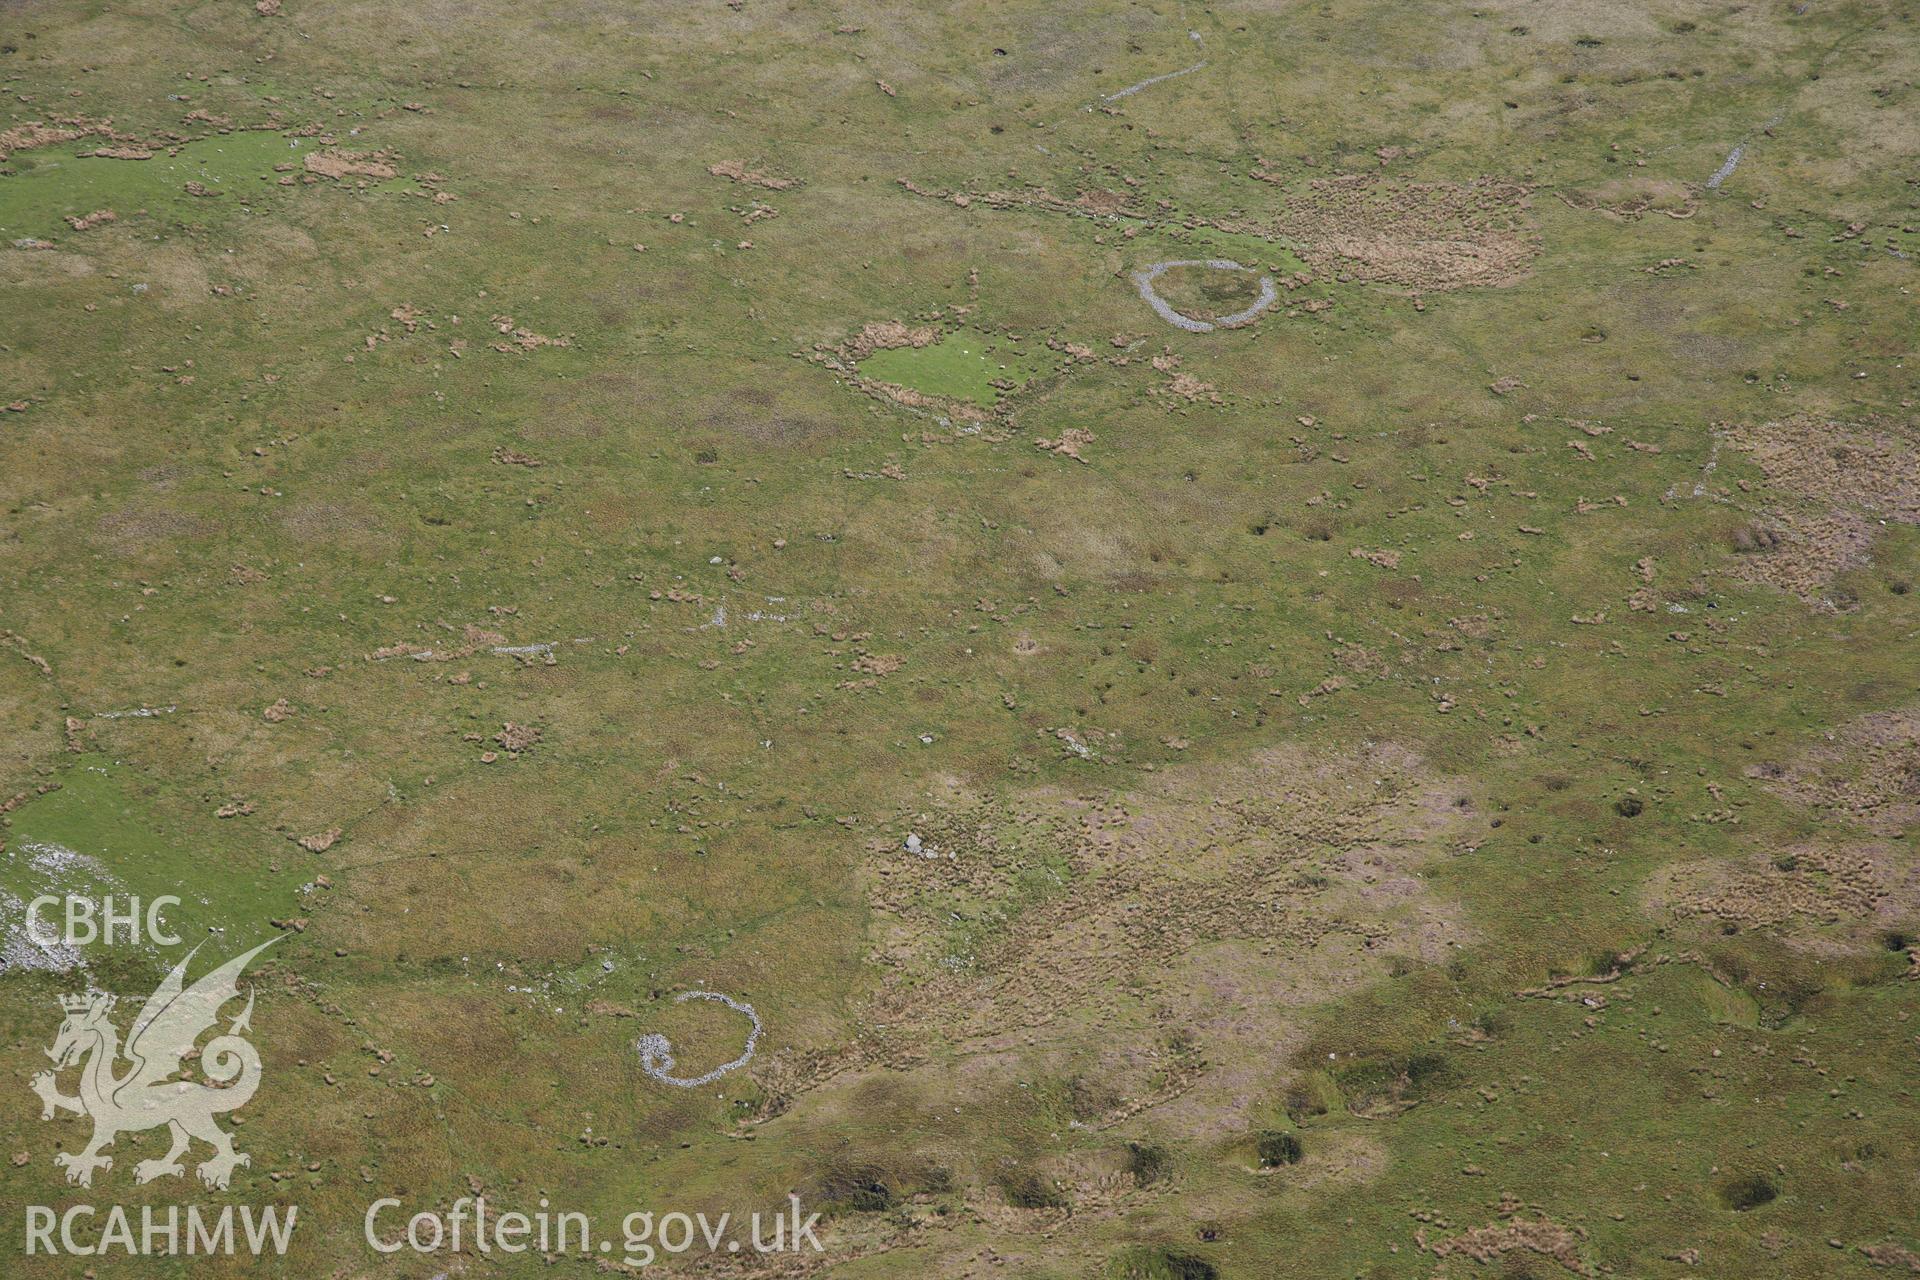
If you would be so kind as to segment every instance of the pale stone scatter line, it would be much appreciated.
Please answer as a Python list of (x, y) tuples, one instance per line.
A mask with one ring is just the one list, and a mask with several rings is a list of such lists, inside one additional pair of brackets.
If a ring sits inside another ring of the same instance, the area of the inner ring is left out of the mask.
[(1110, 102), (1129, 96), (1155, 84), (1186, 75), (1203, 68), (1208, 65), (1208, 61), (1204, 59), (1188, 67), (1149, 78), (1109, 95), (1104, 95), (1101, 101)]
[(763, 1025), (756, 1011), (749, 1005), (718, 992), (688, 991), (675, 997), (675, 1004), (695, 999), (719, 1002), (748, 1017), (752, 1024), (742, 1055), (696, 1078), (681, 1078), (671, 1074), (675, 1064), (670, 1041), (660, 1033), (649, 1033), (640, 1037), (636, 1044), (643, 1072), (655, 1080), (681, 1088), (695, 1088), (711, 1083), (748, 1063), (754, 1056)]
[(149, 707), (143, 706), (131, 709), (99, 712), (95, 713), (95, 718), (109, 719), (132, 718), (147, 718), (175, 713), (177, 705), (170, 704), (163, 707)]
[(1745, 143), (1735, 146), (1720, 167), (1709, 178), (1705, 184), (1708, 189), (1717, 189), (1735, 170), (1745, 151)]
[(1176, 260), (1156, 263), (1132, 273), (1132, 278), (1140, 295), (1163, 320), (1188, 332), (1205, 333), (1218, 328), (1230, 328), (1246, 323), (1274, 304), (1278, 297), (1277, 288), (1271, 276), (1263, 275), (1260, 280), (1260, 295), (1249, 307), (1213, 322), (1197, 320), (1180, 313), (1156, 292), (1154, 284), (1161, 274), (1172, 268), (1201, 266), (1222, 271), (1247, 272), (1253, 270), (1232, 260), (1212, 259), (1208, 260)]
[[(1747, 142), (1743, 141), (1734, 146), (1722, 164), (1708, 179), (1704, 185), (1710, 190), (1718, 189), (1727, 178), (1731, 176), (1743, 158), (1747, 148)], [(1779, 124), (1785, 113), (1777, 111), (1761, 128), (1762, 132), (1770, 130)]]
[(1720, 441), (1716, 439), (1698, 480), (1692, 490), (1692, 496), (1697, 497), (1705, 496), (1708, 480), (1717, 469), (1721, 445)]

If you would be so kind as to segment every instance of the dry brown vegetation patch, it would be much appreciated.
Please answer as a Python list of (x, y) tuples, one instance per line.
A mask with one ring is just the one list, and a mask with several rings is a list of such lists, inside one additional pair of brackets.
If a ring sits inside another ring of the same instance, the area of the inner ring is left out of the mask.
[(571, 335), (552, 336), (544, 335), (524, 326), (518, 325), (510, 315), (498, 314), (490, 317), (490, 322), (498, 333), (504, 335), (506, 340), (489, 344), (492, 350), (512, 354), (535, 351), (547, 347), (565, 348), (572, 345)]
[(878, 350), (901, 348), (923, 348), (937, 341), (940, 336), (939, 329), (929, 325), (911, 326), (899, 321), (870, 322), (842, 346), (842, 351), (847, 358), (856, 361), (868, 357)]
[(1037, 438), (1034, 442), (1036, 447), (1059, 456), (1070, 458), (1083, 463), (1087, 461), (1081, 451), (1097, 438), (1094, 432), (1084, 428), (1066, 427), (1058, 438)]
[[(1386, 173), (1367, 172), (1309, 179), (1289, 193), (1278, 213), (1250, 218), (1219, 218), (1173, 212), (1164, 201), (1158, 213), (1141, 206), (1134, 195), (1089, 189), (1069, 200), (1041, 187), (975, 192), (936, 188), (901, 179), (904, 190), (965, 209), (978, 204), (996, 210), (1028, 210), (1153, 224), (1158, 219), (1298, 245), (1305, 260), (1349, 280), (1397, 284), (1425, 291), (1510, 284), (1523, 276), (1540, 246), (1529, 210), (1532, 188), (1489, 176), (1461, 182), (1415, 181)], [(1261, 167), (1251, 176), (1277, 184), (1293, 181)]]
[[(1752, 855), (1738, 862), (1692, 861), (1667, 867), (1649, 886), (1648, 903), (1656, 911), (1715, 920), (1732, 927), (1780, 929), (1809, 943), (1857, 945), (1867, 930), (1910, 924), (1920, 917), (1920, 867), (1898, 838), (1920, 815), (1920, 710), (1910, 708), (1869, 714), (1851, 722), (1786, 765), (1768, 762), (1745, 771), (1776, 794), (1830, 822), (1861, 827), (1894, 840), (1846, 840), (1835, 837)], [(1840, 925), (1840, 939), (1814, 929)]]
[(1762, 523), (1734, 534), (1737, 577), (1791, 592), (1809, 604), (1833, 609), (1825, 590), (1839, 574), (1869, 563), (1880, 519), (1920, 524), (1920, 438), (1911, 427), (1891, 423), (1847, 424), (1803, 417), (1759, 425), (1723, 424), (1718, 435), (1728, 444), (1751, 455), (1763, 474), (1771, 502)]
[[(1308, 262), (1362, 281), (1397, 284), (1426, 291), (1510, 284), (1523, 276), (1540, 247), (1529, 211), (1531, 187), (1490, 176), (1460, 182), (1415, 181), (1380, 173), (1358, 173), (1309, 180), (1289, 193), (1279, 214), (1250, 226), (1230, 227), (1297, 242)], [(1261, 170), (1253, 176), (1279, 181)]]
[[(926, 810), (902, 817), (903, 838), (872, 845), (863, 875), (877, 927), (873, 960), (884, 972), (855, 1043), (804, 1062), (770, 1062), (759, 1077), (771, 1093), (797, 1093), (851, 1067), (912, 1064), (937, 1043), (987, 1049), (1016, 1037), (1058, 1040), (1120, 990), (1142, 995), (1164, 987), (1182, 957), (1227, 939), (1304, 954), (1332, 935), (1348, 935), (1357, 954), (1375, 948), (1445, 946), (1438, 936), (1451, 930), (1414, 869), (1458, 838), (1463, 811), (1411, 753), (1389, 745), (1369, 745), (1318, 764), (1294, 750), (1270, 750), (1228, 765), (1186, 766), (1154, 775), (1127, 793), (1068, 794), (1050, 788), (1006, 799), (982, 795), (951, 779), (937, 787)], [(1198, 1067), (1171, 1028), (1164, 1047), (1143, 1051), (1163, 1079)]]
[(910, 193), (927, 198), (941, 200), (963, 209), (977, 204), (997, 210), (1023, 209), (1102, 218), (1145, 219), (1147, 212), (1132, 202), (1133, 197), (1103, 189), (1083, 191), (1071, 199), (1060, 196), (1042, 187), (1031, 186), (1013, 190), (963, 191), (929, 187), (901, 178), (898, 184)]
[(1785, 769), (1758, 765), (1749, 774), (1765, 778), (1777, 793), (1826, 816), (1843, 818), (1880, 834), (1894, 835), (1920, 821), (1920, 709), (1908, 708), (1868, 714), (1850, 722)]
[(910, 409), (927, 411), (947, 417), (977, 421), (986, 418), (986, 412), (978, 407), (964, 402), (927, 394), (902, 385), (861, 377), (854, 379), (855, 386), (868, 393)]
[(1698, 206), (1694, 190), (1687, 184), (1676, 180), (1648, 177), (1635, 177), (1611, 180), (1593, 187), (1559, 195), (1563, 202), (1576, 209), (1599, 213), (1617, 221), (1633, 221), (1651, 212), (1679, 219), (1690, 218)]
[(1420, 1246), (1438, 1257), (1462, 1256), (1483, 1263), (1495, 1261), (1507, 1253), (1521, 1251), (1546, 1257), (1574, 1274), (1584, 1276), (1593, 1274), (1578, 1252), (1586, 1234), (1577, 1228), (1571, 1228), (1541, 1218), (1488, 1225), (1437, 1241), (1428, 1241), (1423, 1230), (1417, 1237)]
[(337, 181), (355, 177), (373, 180), (388, 180), (398, 176), (397, 155), (390, 150), (355, 152), (330, 147), (306, 155), (303, 160), (304, 171), (317, 176)]
[(1214, 385), (1186, 372), (1175, 372), (1164, 385), (1156, 389), (1169, 399), (1190, 403), (1204, 402), (1214, 404), (1225, 403)]
[(745, 184), (776, 191), (787, 190), (801, 185), (799, 179), (777, 176), (752, 168), (739, 161), (721, 161), (708, 166), (709, 174)]
[(1920, 1274), (1920, 1255), (1894, 1242), (1871, 1246), (1862, 1246), (1859, 1251), (1876, 1267), (1904, 1268), (1911, 1273)]
[(1899, 850), (1890, 846), (1873, 845), (1838, 848), (1805, 847), (1733, 868), (1711, 863), (1687, 864), (1667, 872), (1667, 886), (1657, 892), (1677, 914), (1709, 917), (1747, 927), (1773, 927), (1796, 921), (1840, 922), (1871, 919), (1885, 912), (1911, 911), (1920, 897), (1920, 888), (1911, 873), (1901, 875)]
[(15, 152), (56, 145), (91, 136), (104, 136), (123, 142), (136, 141), (131, 136), (116, 134), (107, 120), (96, 120), (83, 116), (55, 117), (49, 121), (30, 121), (0, 130), (0, 160), (5, 160)]

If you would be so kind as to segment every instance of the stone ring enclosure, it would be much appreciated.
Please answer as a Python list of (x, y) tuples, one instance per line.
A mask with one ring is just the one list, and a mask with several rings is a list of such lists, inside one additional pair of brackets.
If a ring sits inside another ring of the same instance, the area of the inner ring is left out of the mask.
[(1135, 271), (1132, 278), (1140, 295), (1161, 318), (1181, 329), (1195, 333), (1211, 332), (1217, 328), (1232, 328), (1249, 322), (1273, 305), (1279, 295), (1271, 275), (1260, 276), (1258, 298), (1246, 308), (1213, 321), (1199, 320), (1178, 311), (1155, 290), (1155, 282), (1168, 270), (1187, 267), (1201, 267), (1224, 272), (1251, 273), (1254, 269), (1228, 259), (1165, 260)]
[(658, 1033), (649, 1033), (640, 1037), (635, 1046), (640, 1056), (642, 1069), (647, 1075), (663, 1083), (682, 1088), (694, 1088), (713, 1082), (748, 1063), (755, 1055), (758, 1040), (763, 1028), (760, 1018), (752, 1006), (735, 1000), (721, 993), (704, 991), (686, 991), (675, 998), (675, 1004), (697, 999), (721, 1003), (747, 1016), (752, 1024), (743, 1052), (735, 1059), (695, 1078), (680, 1078), (672, 1074), (675, 1063), (671, 1043), (666, 1036)]

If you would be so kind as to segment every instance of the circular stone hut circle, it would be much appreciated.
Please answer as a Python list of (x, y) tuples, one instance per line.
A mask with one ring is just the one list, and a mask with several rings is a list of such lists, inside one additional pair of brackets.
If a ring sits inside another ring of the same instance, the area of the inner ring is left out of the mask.
[(649, 1033), (640, 1037), (635, 1046), (640, 1056), (642, 1072), (656, 1080), (679, 1088), (694, 1088), (710, 1083), (745, 1065), (754, 1057), (758, 1039), (763, 1029), (761, 1020), (752, 1006), (716, 992), (686, 991), (675, 997), (675, 1004), (695, 999), (719, 1002), (748, 1017), (752, 1025), (742, 1055), (698, 1077), (683, 1078), (672, 1075), (675, 1063), (669, 1039), (660, 1033)]
[(1140, 295), (1163, 320), (1188, 332), (1199, 333), (1211, 332), (1217, 328), (1231, 328), (1248, 322), (1274, 304), (1278, 296), (1276, 285), (1270, 275), (1261, 275), (1259, 296), (1248, 308), (1212, 322), (1196, 320), (1176, 310), (1154, 289), (1154, 283), (1166, 270), (1182, 267), (1203, 267), (1215, 270), (1247, 273), (1255, 269), (1227, 259), (1173, 260), (1155, 263), (1132, 273), (1132, 278)]

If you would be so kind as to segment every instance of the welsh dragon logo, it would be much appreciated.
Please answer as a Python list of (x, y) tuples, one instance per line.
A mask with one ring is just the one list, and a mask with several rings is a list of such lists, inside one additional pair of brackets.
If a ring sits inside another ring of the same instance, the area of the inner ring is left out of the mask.
[[(254, 1096), (261, 1076), (261, 1057), (243, 1034), (249, 1031), (254, 998), (250, 989), (245, 1008), (199, 1054), (200, 1072), (210, 1084), (175, 1078), (201, 1035), (216, 1024), (222, 1007), (239, 996), (238, 980), (246, 964), (278, 938), (247, 951), (185, 988), (185, 971), (198, 946), (177, 964), (147, 1000), (133, 1023), (123, 1050), (111, 1015), (117, 998), (97, 991), (60, 997), (65, 1016), (53, 1045), (46, 1052), (56, 1069), (36, 1074), (31, 1086), (42, 1102), (42, 1121), (63, 1110), (92, 1118), (95, 1128), (83, 1151), (54, 1156), (70, 1183), (91, 1187), (95, 1170), (111, 1170), (113, 1159), (100, 1153), (122, 1133), (168, 1126), (172, 1145), (163, 1157), (140, 1161), (134, 1168), (137, 1184), (184, 1173), (180, 1159), (195, 1137), (214, 1147), (214, 1155), (196, 1168), (201, 1181), (210, 1189), (225, 1190), (236, 1167), (250, 1164), (250, 1157), (235, 1150), (231, 1136), (215, 1124), (214, 1116), (240, 1108)], [(57, 1073), (81, 1063), (77, 1097), (58, 1091)]]

